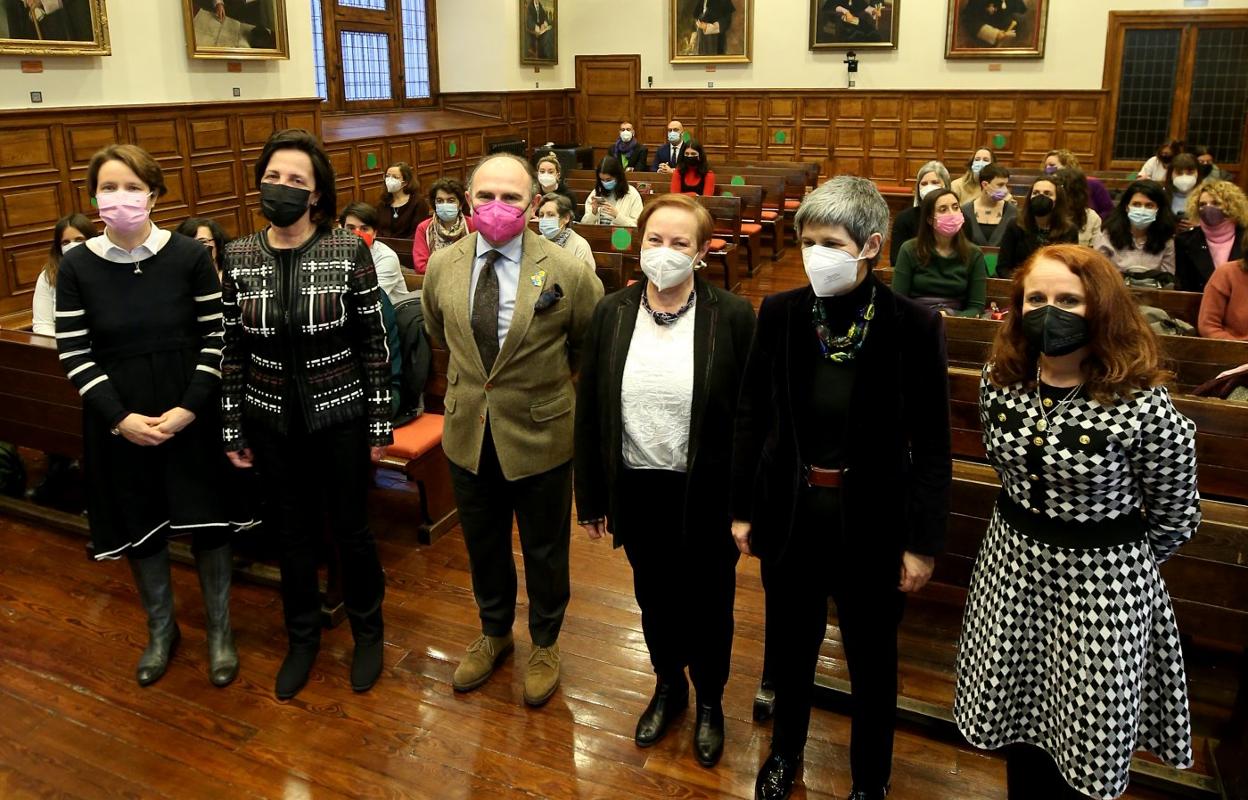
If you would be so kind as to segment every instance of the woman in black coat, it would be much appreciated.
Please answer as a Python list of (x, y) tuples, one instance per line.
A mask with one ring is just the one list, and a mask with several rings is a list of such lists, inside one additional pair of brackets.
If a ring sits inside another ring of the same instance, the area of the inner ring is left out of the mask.
[(641, 265), (647, 279), (602, 299), (595, 311), (583, 350), (577, 397), (575, 483), (579, 521), (593, 540), (611, 532), (632, 566), (643, 631), (657, 678), (656, 693), (638, 721), (634, 740), (642, 748), (656, 743), (688, 702), (687, 666), (698, 696), (693, 752), (703, 766), (712, 767), (721, 757), (724, 737), (721, 697), (728, 677), (732, 643), (736, 564), (739, 556), (731, 537), (727, 492), (732, 460), (732, 435), (737, 398), (754, 327), (754, 313), (748, 301), (709, 284), (694, 274), (694, 265), (705, 257), (714, 227), (712, 218), (694, 199), (672, 193), (651, 203), (638, 220), (642, 234)]
[(775, 715), (771, 752), (756, 781), (756, 797), (772, 800), (788, 797), (802, 760), (810, 716), (815, 668), (826, 625), (828, 594), (834, 597), (852, 683), (851, 768), (855, 800), (883, 799), (890, 775), (897, 686), (897, 632), (906, 593), (919, 590), (931, 575), (935, 556), (943, 547), (951, 473), (947, 363), (941, 317), (906, 298), (896, 296), (869, 271), (879, 255), (888, 220), (887, 205), (870, 180), (839, 175), (807, 196), (795, 217), (810, 286), (768, 297), (762, 304), (737, 411), (732, 484), (733, 535), (741, 552), (761, 558), (767, 601), (767, 649), (774, 653)]

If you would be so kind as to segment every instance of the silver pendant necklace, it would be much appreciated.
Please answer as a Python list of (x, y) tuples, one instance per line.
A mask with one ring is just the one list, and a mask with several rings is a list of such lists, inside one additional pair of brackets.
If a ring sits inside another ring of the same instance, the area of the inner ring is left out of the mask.
[[(1041, 418), (1036, 424), (1036, 429), (1041, 432), (1047, 432), (1051, 427), (1044, 401), (1041, 396), (1041, 367), (1038, 362), (1036, 376), (1037, 405)], [(1063, 407), (1074, 399), (1085, 384), (1082, 382), (1076, 386), (1060, 401), (1053, 408), (1054, 418), (1058, 415)]]

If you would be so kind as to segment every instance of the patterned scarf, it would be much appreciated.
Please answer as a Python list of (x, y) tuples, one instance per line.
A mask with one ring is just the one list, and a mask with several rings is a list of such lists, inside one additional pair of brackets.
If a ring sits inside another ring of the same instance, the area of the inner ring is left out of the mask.
[(450, 246), (464, 237), (467, 232), (465, 217), (461, 213), (450, 230), (444, 230), (441, 222), (435, 215), (426, 231), (427, 243), (431, 253)]
[(667, 326), (674, 324), (677, 320), (690, 310), (694, 304), (696, 289), (691, 290), (686, 302), (681, 308), (674, 312), (654, 311), (648, 300), (648, 291), (643, 287), (641, 298), (642, 308), (651, 315), (656, 325)]
[(845, 335), (837, 336), (832, 333), (823, 299), (816, 296), (812, 308), (812, 320), (822, 356), (827, 359), (836, 363), (847, 363), (853, 361), (864, 343), (868, 333), (870, 322), (874, 318), (876, 293), (873, 285), (868, 302), (856, 314)]
[(560, 230), (560, 231), (551, 241), (561, 248), (565, 248), (568, 240), (572, 232), (570, 225)]

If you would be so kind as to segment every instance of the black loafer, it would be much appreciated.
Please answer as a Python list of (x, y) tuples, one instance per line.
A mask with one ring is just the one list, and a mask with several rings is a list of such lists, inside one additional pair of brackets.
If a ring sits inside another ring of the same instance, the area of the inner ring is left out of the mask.
[(763, 679), (755, 695), (753, 705), (753, 718), (755, 722), (764, 722), (772, 718), (774, 714), (775, 698), (774, 684), (769, 680)]
[(721, 704), (717, 702), (713, 704), (706, 704), (699, 702), (697, 706), (697, 715), (694, 736), (694, 751), (696, 759), (701, 766), (709, 768), (716, 765), (722, 755), (724, 744), (724, 717)]
[(795, 782), (801, 769), (803, 761), (801, 756), (787, 757), (773, 751), (764, 763), (757, 776), (755, 790), (755, 800), (787, 800), (790, 796)]
[(635, 733), (635, 743), (642, 748), (651, 746), (662, 739), (674, 718), (684, 711), (688, 704), (689, 694), (688, 685), (682, 676), (679, 682), (666, 682), (661, 680), (657, 683), (654, 695), (638, 721)]

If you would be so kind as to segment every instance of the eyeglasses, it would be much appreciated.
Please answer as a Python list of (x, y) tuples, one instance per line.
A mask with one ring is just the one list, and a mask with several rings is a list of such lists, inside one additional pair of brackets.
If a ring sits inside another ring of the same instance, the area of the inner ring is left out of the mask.
[(215, 240), (211, 238), (201, 238), (197, 237), (196, 241), (206, 246), (211, 247), (215, 247)]

